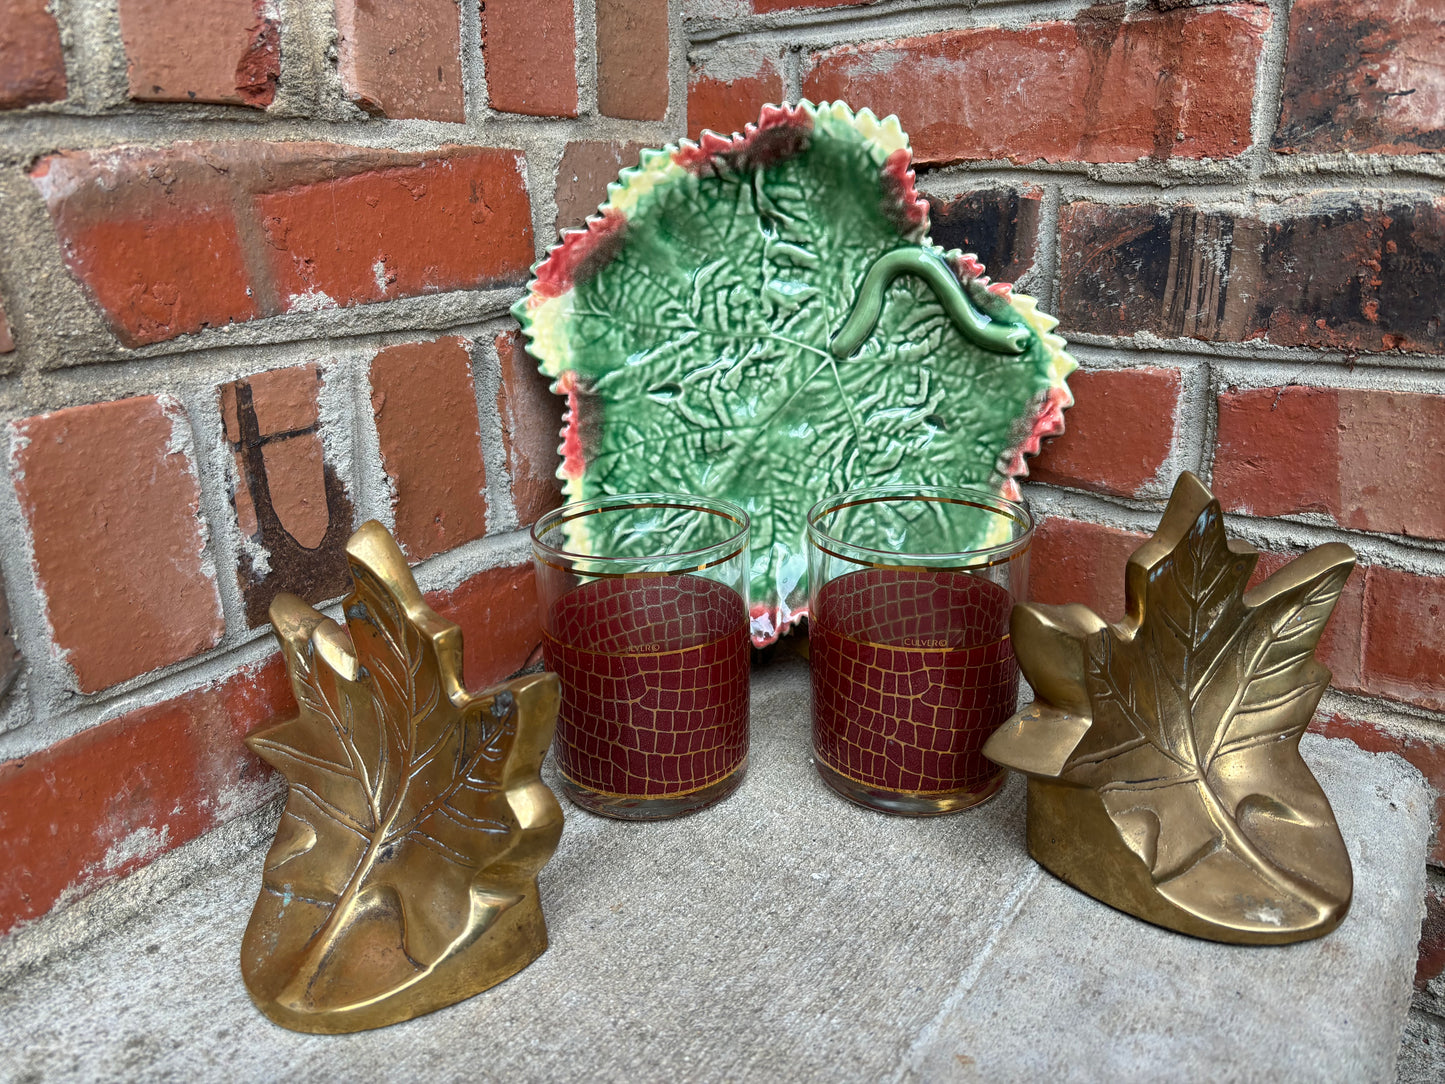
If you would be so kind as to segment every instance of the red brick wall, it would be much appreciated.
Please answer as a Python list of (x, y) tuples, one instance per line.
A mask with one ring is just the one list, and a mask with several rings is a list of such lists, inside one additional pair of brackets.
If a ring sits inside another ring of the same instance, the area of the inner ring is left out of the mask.
[[(1351, 543), (1361, 557), (1321, 651), (1336, 676), (1318, 727), (1406, 757), (1445, 786), (1445, 275), (1443, 0), (1357, 0), (1055, 5), (1033, 22), (1018, 5), (770, 0), (537, 0), (520, 15), (511, 2), (74, 0), (0, 0), (0, 401), (10, 450), (0, 500), (0, 867), (27, 871), (0, 891), (0, 930), (10, 929), (269, 799), (277, 784), (239, 744), (240, 735), (291, 709), (264, 618), (277, 590), (330, 601), (346, 586), (340, 546), (359, 522), (377, 517), (397, 532), (438, 605), (464, 625), (470, 681), (493, 681), (523, 664), (537, 640), (523, 528), (553, 504), (557, 405), (518, 348), (506, 309), (559, 226), (577, 226), (640, 147), (747, 122), (764, 102), (809, 94), (898, 114), (913, 138), (938, 240), (970, 251), (1057, 313), (1081, 363), (1068, 430), (1036, 459), (1027, 492), (1043, 519), (1033, 576), (1040, 599), (1079, 599), (1117, 616), (1124, 557), (1155, 521), (1179, 469), (1199, 471), (1270, 564), (1330, 538)], [(1445, 933), (1426, 958), (1445, 962)]]

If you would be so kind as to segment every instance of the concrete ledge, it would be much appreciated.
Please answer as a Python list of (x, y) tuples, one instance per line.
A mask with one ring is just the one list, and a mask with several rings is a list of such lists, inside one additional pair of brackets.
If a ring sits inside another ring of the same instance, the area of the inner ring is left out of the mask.
[[(1417, 773), (1397, 757), (1364, 753), (1348, 742), (1307, 737), (1303, 747), (1332, 801), (1356, 868), (1353, 911), (1338, 931), (1319, 941), (1277, 948), (1236, 948), (1196, 941), (1145, 925), (1096, 903), (1042, 872), (1024, 852), (1023, 781), (1015, 779), (990, 805), (953, 817), (921, 821), (890, 818), (849, 806), (828, 792), (809, 767), (807, 671), (794, 663), (755, 673), (751, 776), (732, 800), (692, 818), (656, 825), (625, 825), (571, 811), (560, 850), (541, 878), (552, 948), (527, 971), (480, 996), (417, 1021), (355, 1036), (313, 1037), (278, 1029), (251, 1007), (238, 974), (239, 942), (259, 883), (262, 849), (240, 849), (238, 859), (86, 943), (48, 954), (20, 952), (0, 999), (0, 1077), (17, 1080), (581, 1080), (624, 1081), (733, 1080), (1291, 1079), (1391, 1081), (1408, 1005), (1418, 936), (1431, 797)], [(64, 913), (19, 935), (57, 945)]]

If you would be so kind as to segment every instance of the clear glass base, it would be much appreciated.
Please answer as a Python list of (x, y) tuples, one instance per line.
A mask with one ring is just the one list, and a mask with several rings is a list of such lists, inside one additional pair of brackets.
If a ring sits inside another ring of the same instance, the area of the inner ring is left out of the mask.
[(581, 786), (563, 776), (560, 789), (571, 802), (587, 812), (619, 820), (650, 821), (670, 819), (694, 813), (724, 800), (740, 786), (746, 774), (747, 762), (746, 757), (731, 774), (711, 785), (682, 795), (643, 798), (601, 794)]
[(866, 786), (839, 774), (814, 757), (813, 762), (822, 780), (837, 793), (856, 804), (881, 812), (902, 816), (934, 816), (955, 813), (981, 804), (998, 794), (1007, 777), (1007, 769), (1000, 769), (998, 774), (976, 788), (948, 792), (924, 794), (894, 791)]

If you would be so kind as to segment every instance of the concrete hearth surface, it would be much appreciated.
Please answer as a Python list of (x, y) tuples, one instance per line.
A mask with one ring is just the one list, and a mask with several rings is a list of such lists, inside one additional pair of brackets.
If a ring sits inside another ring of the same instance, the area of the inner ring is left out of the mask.
[[(420, 1020), (356, 1036), (312, 1038), (269, 1024), (248, 1002), (237, 967), (239, 943), (259, 882), (262, 849), (241, 849), (233, 861), (95, 938), (23, 969), (0, 992), (0, 1076), (10, 1080), (685, 1081), (1241, 1080), (1390, 1081), (1409, 997), (1419, 926), (1430, 797), (1417, 772), (1394, 756), (1366, 754), (1347, 742), (1307, 737), (1302, 746), (1332, 801), (1356, 868), (1354, 908), (1340, 930), (1322, 940), (1280, 948), (1230, 948), (1173, 935), (1114, 912), (1043, 873), (1025, 854), (1023, 781), (980, 810), (934, 820), (899, 820), (851, 807), (827, 791), (808, 766), (806, 671), (788, 664), (755, 674), (751, 774), (742, 789), (722, 806), (670, 824), (627, 825), (589, 817), (570, 808), (561, 848), (541, 879), (552, 947), (535, 965), (491, 991)], [(63, 914), (20, 935), (55, 943)]]

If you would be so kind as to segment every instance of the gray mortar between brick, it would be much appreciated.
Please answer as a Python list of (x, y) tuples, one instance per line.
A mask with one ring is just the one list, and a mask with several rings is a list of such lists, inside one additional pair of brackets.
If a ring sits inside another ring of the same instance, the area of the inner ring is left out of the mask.
[[(225, 624), (219, 648), (235, 642), (235, 629), (244, 627), (243, 606), (234, 571), (237, 567), (237, 546), (240, 541), (229, 496), (230, 468), (224, 442), (218, 393), (215, 388), (200, 388), (188, 383), (183, 390), (165, 394), (179, 405), (182, 414), (172, 421), (184, 444), (180, 449), (186, 456), (199, 491), (199, 506), (195, 520), (202, 544), (202, 564), (204, 573), (216, 589)], [(228, 570), (226, 574), (218, 575), (217, 568)]]
[[(10, 612), (12, 636), (19, 647), (28, 680), (25, 691), (29, 701), (29, 714), (32, 723), (52, 707), (55, 698), (49, 694), (51, 688), (72, 689), (76, 686), (74, 672), (66, 658), (66, 652), (57, 645), (53, 627), (37, 586), (33, 546), (21, 509), (15, 481), (20, 472), (14, 463), (17, 444), (28, 439), (17, 435), (7, 427), (4, 438), (7, 483), (0, 486), (0, 568), (4, 573)], [(61, 693), (66, 700), (74, 694)]]
[[(764, 62), (772, 62), (784, 75), (781, 57), (791, 55), (791, 50), (777, 42), (754, 42), (734, 43), (730, 42), (723, 45), (710, 44), (688, 49), (688, 64), (701, 66), (709, 78), (724, 81), (749, 78), (756, 75)], [(792, 98), (797, 89), (784, 78), (784, 98)]]
[(61, 43), (65, 55), (69, 96), (65, 106), (79, 110), (100, 111), (125, 105), (128, 92), (127, 65), (121, 37), (117, 5), (113, 0), (50, 0), (50, 6), (61, 29)]
[(329, 112), (338, 119), (338, 107), (350, 116), (357, 112), (348, 102), (343, 105), (336, 65), (336, 30), (329, 5), (320, 5), (303, 0), (272, 0), (280, 26), (281, 72), (273, 101), (266, 111), (267, 118), (277, 118), (286, 116), (303, 117)]
[(595, 0), (574, 0), (575, 55), (576, 71), (578, 82), (578, 116), (598, 116), (597, 86), (597, 68)]
[[(465, 112), (469, 122), (475, 118), (490, 112), (488, 91), (485, 75), (485, 60), (481, 47), (481, 23), (480, 0), (476, 2), (459, 2), (460, 28), (459, 41), (461, 76), (464, 94)], [(476, 48), (468, 47), (475, 43)]]
[(0, 704), (0, 735), (30, 724), (32, 717), (28, 687), (28, 674), (22, 669), (4, 700)]
[(474, 388), (481, 425), (481, 443), (486, 479), (487, 533), (501, 533), (518, 529), (518, 519), (511, 491), (512, 479), (508, 468), (503, 435), (503, 421), (497, 406), (501, 384), (500, 365), (494, 341), (495, 336), (505, 326), (498, 321), (490, 335), (484, 334), (472, 340), (470, 351)]
[(808, 49), (875, 39), (916, 36), (966, 26), (1022, 26), (1034, 22), (1071, 19), (1091, 5), (1077, 0), (983, 0), (969, 5), (945, 0), (894, 0), (860, 7), (819, 8), (752, 14), (750, 7), (740, 5), (734, 14), (701, 15), (687, 19), (686, 29), (692, 41), (699, 44), (725, 38), (785, 39)]
[(1289, 13), (1293, 0), (1267, 0), (1271, 16), (1270, 24), (1263, 34), (1261, 55), (1256, 70), (1256, 81), (1252, 104), (1251, 127), (1252, 141), (1246, 155), (1254, 179), (1258, 178), (1267, 160), (1274, 155), (1270, 144), (1280, 113), (1288, 43)]
[(688, 69), (687, 56), (690, 46), (690, 40), (685, 25), (683, 0), (669, 0), (669, 47), (668, 54), (669, 76), (669, 100), (664, 123), (667, 133), (665, 141), (671, 143), (686, 135), (686, 112)]

